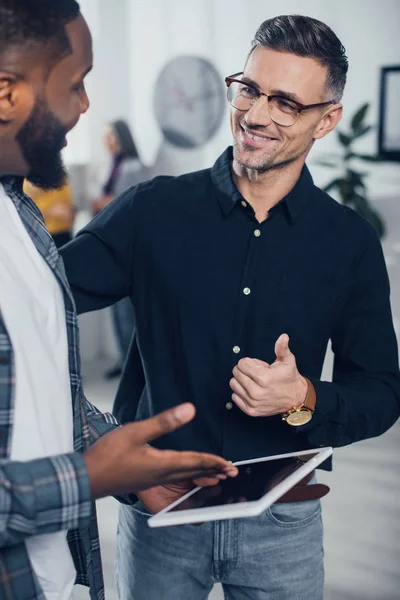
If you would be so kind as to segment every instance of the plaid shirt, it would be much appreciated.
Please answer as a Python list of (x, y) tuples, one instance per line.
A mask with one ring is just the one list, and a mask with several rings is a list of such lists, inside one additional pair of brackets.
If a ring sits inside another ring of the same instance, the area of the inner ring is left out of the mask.
[(44, 225), (42, 215), (32, 200), (22, 193), (22, 181), (15, 178), (3, 178), (1, 182), (14, 204), (26, 229), (39, 252), (51, 269), (62, 288), (65, 302), (71, 394), (73, 405), (74, 431), (74, 453), (24, 462), (9, 461), (10, 452), (15, 381), (15, 366), (12, 346), (0, 310), (0, 600), (45, 600), (43, 593), (32, 570), (24, 541), (27, 536), (50, 533), (68, 529), (68, 541), (77, 572), (77, 583), (90, 587), (91, 600), (103, 600), (104, 590), (95, 506), (91, 498), (89, 481), (82, 453), (91, 444), (102, 435), (115, 428), (117, 421), (110, 415), (101, 413), (87, 401), (83, 393), (80, 369), (78, 323), (74, 303), (66, 277), (62, 261), (53, 242)]

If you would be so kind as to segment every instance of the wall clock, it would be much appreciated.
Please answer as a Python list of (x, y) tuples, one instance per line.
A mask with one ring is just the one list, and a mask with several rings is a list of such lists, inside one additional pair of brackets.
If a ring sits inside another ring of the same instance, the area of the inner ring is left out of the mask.
[(208, 60), (197, 56), (186, 55), (174, 58), (166, 64), (158, 78), (155, 88), (155, 112), (157, 121), (166, 140), (173, 145), (182, 148), (194, 148), (202, 146), (214, 136), (221, 123), (226, 104), (225, 89), (223, 80), (215, 68)]

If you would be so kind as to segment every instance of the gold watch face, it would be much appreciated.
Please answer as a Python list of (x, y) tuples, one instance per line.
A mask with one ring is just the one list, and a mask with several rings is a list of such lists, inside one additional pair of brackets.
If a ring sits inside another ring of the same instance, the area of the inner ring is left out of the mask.
[(290, 425), (295, 426), (299, 426), (304, 425), (310, 421), (312, 417), (312, 412), (307, 409), (302, 409), (293, 412), (286, 417), (286, 422)]

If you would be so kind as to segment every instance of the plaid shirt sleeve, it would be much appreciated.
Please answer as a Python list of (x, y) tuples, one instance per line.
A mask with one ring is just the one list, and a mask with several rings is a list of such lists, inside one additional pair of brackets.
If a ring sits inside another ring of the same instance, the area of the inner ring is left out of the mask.
[[(109, 413), (102, 413), (84, 397), (86, 408), (86, 413), (88, 420), (89, 441), (89, 445), (91, 445), (97, 441), (101, 436), (122, 426), (115, 418), (114, 416)], [(133, 505), (139, 500), (134, 493), (128, 493), (126, 494), (116, 495), (114, 496), (116, 500), (123, 504)]]
[(85, 527), (89, 525), (92, 512), (92, 501), (89, 480), (83, 456), (78, 453), (72, 453), (24, 462), (4, 460), (0, 461), (0, 547), (18, 544), (29, 536)]
[(88, 437), (87, 441), (89, 446), (95, 443), (99, 438), (121, 426), (121, 425), (111, 413), (102, 413), (84, 397), (84, 402), (88, 431)]

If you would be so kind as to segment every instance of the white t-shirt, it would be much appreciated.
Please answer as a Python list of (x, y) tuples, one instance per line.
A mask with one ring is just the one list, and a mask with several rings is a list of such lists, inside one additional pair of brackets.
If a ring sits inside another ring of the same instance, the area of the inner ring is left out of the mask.
[[(60, 286), (50, 268), (35, 247), (24, 226), (13, 203), (0, 183), (0, 310), (13, 346), (16, 374), (11, 460), (24, 461), (73, 451), (73, 420), (68, 359), (68, 351), (64, 301)], [(66, 531), (26, 538), (26, 545), (31, 563), (47, 600), (70, 600), (76, 574), (66, 538)]]

